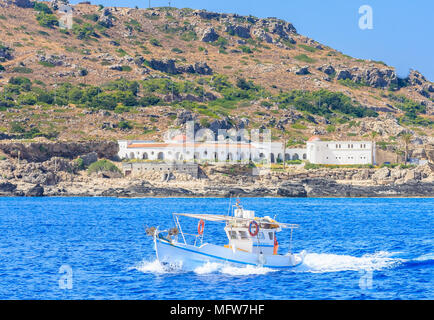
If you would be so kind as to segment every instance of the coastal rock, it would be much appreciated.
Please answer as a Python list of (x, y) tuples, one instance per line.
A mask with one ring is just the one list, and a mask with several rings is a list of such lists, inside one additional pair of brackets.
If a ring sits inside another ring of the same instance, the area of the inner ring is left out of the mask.
[(407, 78), (408, 83), (413, 86), (417, 86), (421, 85), (427, 81), (425, 77), (418, 71), (414, 70), (410, 70), (409, 76)]
[(323, 65), (319, 67), (318, 70), (328, 75), (331, 75), (335, 73), (336, 72), (335, 68), (331, 65)]
[(104, 8), (101, 13), (99, 17), (98, 22), (101, 26), (108, 28), (109, 28), (113, 27), (114, 23), (113, 22), (113, 16), (111, 12), (108, 8)]
[(156, 59), (151, 59), (150, 63), (149, 64), (151, 68), (160, 71), (172, 74), (178, 74), (179, 72), (175, 64), (175, 60), (171, 59), (164, 59), (160, 60)]
[(306, 75), (310, 74), (309, 67), (310, 66), (306, 66), (302, 67), (296, 70), (295, 73), (295, 74), (300, 75)]
[(85, 165), (86, 167), (95, 162), (98, 161), (98, 154), (96, 152), (93, 152), (80, 156), (80, 159), (82, 159), (84, 167)]
[(285, 40), (288, 40), (292, 42), (296, 42), (290, 37), (290, 34), (296, 34), (297, 32), (295, 28), (291, 23), (281, 20), (276, 20), (278, 21), (273, 21), (268, 23), (269, 28), (271, 33), (277, 35), (281, 38)]
[(336, 79), (339, 80), (343, 80), (352, 79), (353, 76), (352, 75), (350, 71), (348, 70), (338, 70), (337, 72)]
[(217, 40), (218, 40), (219, 36), (213, 27), (209, 27), (202, 31), (202, 35), (201, 40), (203, 42), (213, 42)]
[(193, 65), (186, 65), (178, 67), (173, 59), (164, 59), (160, 60), (156, 59), (152, 59), (149, 64), (152, 69), (171, 74), (191, 73), (195, 73), (203, 75), (212, 75), (213, 71), (206, 62), (197, 62)]
[(17, 189), (17, 185), (13, 184), (9, 182), (1, 182), (0, 185), (0, 194), (3, 195), (8, 195), (12, 193)]
[(196, 62), (194, 65), (194, 72), (198, 74), (205, 75), (211, 75), (213, 74), (213, 70), (210, 68), (206, 62)]
[(372, 179), (377, 181), (382, 180), (386, 180), (389, 176), (390, 178), (390, 169), (386, 167), (379, 169), (372, 177)]
[(12, 52), (12, 48), (11, 48), (7, 46), (1, 44), (3, 43), (0, 43), (0, 62), (2, 62), (6, 60), (10, 60), (13, 59)]
[(254, 29), (252, 32), (253, 36), (254, 36), (258, 39), (262, 41), (264, 41), (268, 43), (272, 43), (273, 42), (273, 38), (266, 32), (262, 29)]
[(183, 125), (186, 123), (195, 119), (195, 116), (191, 111), (183, 109), (177, 112), (176, 125), (181, 126), (179, 125)]
[(38, 184), (28, 190), (25, 194), (25, 196), (30, 197), (42, 197), (44, 194), (44, 188)]
[(32, 1), (28, 0), (13, 0), (13, 4), (14, 4), (19, 7), (24, 8), (33, 8), (34, 4)]
[(277, 195), (284, 197), (305, 197), (307, 196), (307, 192), (305, 188), (302, 184), (295, 182), (285, 182), (280, 185), (277, 191)]
[(227, 25), (226, 32), (227, 32), (231, 35), (233, 35), (237, 36), (241, 38), (247, 39), (251, 38), (250, 32), (250, 28), (249, 26), (235, 25), (229, 25), (228, 27)]
[(30, 162), (43, 162), (52, 158), (53, 157), (59, 157), (71, 159), (74, 159), (81, 155), (84, 155), (93, 152), (97, 153), (99, 158), (116, 159), (119, 147), (117, 142), (109, 141), (90, 141), (88, 142), (67, 142), (45, 143), (34, 142), (28, 143), (21, 143), (17, 142), (9, 143), (0, 143), (0, 150), (11, 157), (16, 158), (24, 159)]
[(217, 135), (219, 130), (227, 130), (232, 128), (232, 125), (228, 118), (226, 118), (219, 120), (215, 120), (210, 123), (208, 129), (209, 129), (215, 133)]
[(200, 17), (200, 18), (208, 20), (214, 19), (217, 20), (221, 17), (221, 15), (220, 13), (205, 11), (207, 10), (199, 10), (194, 13)]
[(65, 64), (66, 56), (64, 55), (59, 55), (61, 56), (55, 55), (36, 55), (37, 58), (39, 62), (44, 63), (46, 63), (53, 66), (61, 66)]
[(398, 80), (397, 81), (397, 76), (394, 70), (386, 68), (381, 69), (376, 67), (362, 68), (355, 67), (353, 68), (348, 68), (338, 69), (336, 72), (336, 80), (350, 80), (359, 83), (363, 83), (366, 85), (376, 88), (383, 88), (388, 87), (392, 84), (396, 84)]

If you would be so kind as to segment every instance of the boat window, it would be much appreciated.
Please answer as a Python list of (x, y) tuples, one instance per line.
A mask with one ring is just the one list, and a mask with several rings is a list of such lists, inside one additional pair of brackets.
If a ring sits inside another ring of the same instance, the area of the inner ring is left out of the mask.
[(231, 239), (237, 239), (237, 236), (236, 231), (229, 231), (230, 240)]
[(264, 233), (263, 232), (259, 232), (258, 234), (258, 238), (260, 239), (264, 239)]
[(241, 239), (248, 239), (248, 236), (246, 231), (239, 231), (239, 232)]
[(269, 232), (269, 239), (272, 240), (274, 239), (274, 233), (273, 232)]

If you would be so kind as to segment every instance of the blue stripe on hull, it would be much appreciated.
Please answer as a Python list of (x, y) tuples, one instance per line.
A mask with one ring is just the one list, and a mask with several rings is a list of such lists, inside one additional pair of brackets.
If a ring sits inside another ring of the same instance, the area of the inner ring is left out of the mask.
[[(164, 241), (159, 241), (159, 243), (167, 245), (175, 248), (194, 253), (201, 255), (207, 256), (212, 258), (224, 261), (241, 264), (245, 265), (249, 265), (256, 266), (259, 264), (250, 263), (231, 259), (221, 257), (205, 253), (190, 249), (178, 246), (175, 245)], [(279, 266), (263, 265), (263, 267), (278, 269), (287, 268), (292, 268), (300, 264), (297, 264), (293, 266)]]

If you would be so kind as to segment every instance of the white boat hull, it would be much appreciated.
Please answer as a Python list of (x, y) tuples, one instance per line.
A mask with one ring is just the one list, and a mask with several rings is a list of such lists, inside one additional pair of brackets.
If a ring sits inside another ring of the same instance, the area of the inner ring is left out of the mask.
[(287, 255), (264, 255), (236, 250), (211, 244), (204, 244), (200, 246), (195, 246), (177, 242), (170, 242), (155, 236), (154, 240), (157, 257), (160, 262), (168, 263), (197, 264), (199, 265), (207, 262), (224, 263), (228, 263), (239, 266), (260, 266), (270, 268), (278, 268), (278, 269), (295, 267), (303, 262), (303, 255), (285, 254)]

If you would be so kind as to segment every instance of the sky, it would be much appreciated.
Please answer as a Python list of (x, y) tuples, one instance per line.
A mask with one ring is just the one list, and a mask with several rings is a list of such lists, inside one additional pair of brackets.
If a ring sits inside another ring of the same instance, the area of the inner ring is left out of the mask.
[[(351, 56), (356, 58), (382, 61), (396, 68), (398, 76), (406, 77), (411, 69), (417, 70), (426, 76), (428, 80), (434, 81), (434, 0), (428, 0), (283, 0), (172, 0), (170, 5), (179, 8), (203, 9), (224, 13), (236, 13), (242, 15), (251, 15), (262, 18), (269, 17), (276, 17), (291, 22), (299, 33)], [(92, 4), (101, 4), (105, 6), (133, 7), (137, 6), (141, 8), (148, 7), (149, 0), (91, 0)], [(364, 5), (372, 7), (372, 29), (360, 29), (359, 21), (363, 14), (359, 14), (359, 8)], [(169, 0), (151, 0), (152, 7), (168, 6)], [(80, 2), (73, 0), (73, 4)]]

